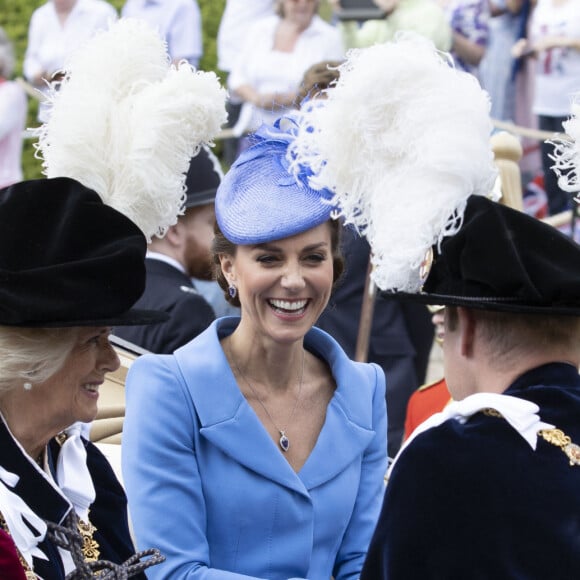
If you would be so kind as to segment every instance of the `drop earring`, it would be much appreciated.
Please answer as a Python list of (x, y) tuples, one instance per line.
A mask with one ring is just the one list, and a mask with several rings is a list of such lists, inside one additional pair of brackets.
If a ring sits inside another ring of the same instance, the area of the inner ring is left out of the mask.
[(230, 297), (230, 298), (234, 299), (237, 295), (237, 290), (236, 286), (231, 283), (230, 284), (228, 288), (228, 293)]

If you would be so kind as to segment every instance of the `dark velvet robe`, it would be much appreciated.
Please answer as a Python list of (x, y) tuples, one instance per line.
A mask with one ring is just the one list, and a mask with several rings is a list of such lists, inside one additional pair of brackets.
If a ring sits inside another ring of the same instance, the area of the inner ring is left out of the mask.
[[(94, 444), (86, 441), (87, 457), (87, 464), (95, 486), (96, 498), (90, 509), (90, 521), (97, 529), (93, 537), (100, 545), (100, 559), (121, 563), (135, 553), (129, 530), (127, 514), (127, 503), (124, 491), (107, 460)], [(72, 508), (66, 499), (55, 490), (50, 484), (37, 470), (19, 448), (4, 424), (0, 419), (0, 466), (20, 477), (18, 484), (12, 491), (21, 497), (36, 514), (46, 521), (60, 523)], [(57, 548), (48, 538), (38, 546), (50, 560), (34, 559), (34, 572), (45, 580), (64, 580), (65, 576), (62, 562)], [(52, 440), (48, 446), (49, 462), (51, 468), (55, 467), (60, 447), (56, 440)], [(0, 569), (0, 578), (8, 580), (7, 570)], [(141, 575), (132, 577), (145, 580), (145, 575)]]
[[(368, 552), (361, 580), (479, 580), (529, 579), (540, 580), (569, 580), (580, 578), (580, 465), (571, 466), (563, 451), (539, 437), (535, 452), (504, 419), (477, 413), (464, 424), (450, 420), (417, 436), (399, 457), (389, 480), (379, 521)], [(539, 405), (540, 419), (562, 430), (575, 444), (580, 444), (580, 379), (576, 369), (568, 364), (554, 363), (531, 370), (517, 379), (504, 394), (529, 400)]]

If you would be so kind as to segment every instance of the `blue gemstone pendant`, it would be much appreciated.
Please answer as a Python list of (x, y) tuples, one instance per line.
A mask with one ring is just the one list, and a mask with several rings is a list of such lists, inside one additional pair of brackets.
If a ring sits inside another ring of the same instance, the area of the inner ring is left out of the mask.
[(289, 440), (286, 435), (284, 431), (280, 431), (281, 436), (279, 440), (279, 444), (281, 448), (284, 452), (288, 451), (290, 445)]

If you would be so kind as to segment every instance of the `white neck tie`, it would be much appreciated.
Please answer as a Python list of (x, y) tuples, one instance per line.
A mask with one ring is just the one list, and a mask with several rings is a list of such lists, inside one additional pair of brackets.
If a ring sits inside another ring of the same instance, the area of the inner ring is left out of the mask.
[(520, 398), (502, 394), (488, 393), (476, 393), (460, 401), (454, 401), (445, 407), (441, 412), (434, 414), (416, 428), (402, 446), (390, 467), (389, 472), (393, 468), (400, 455), (416, 436), (433, 427), (437, 426), (450, 419), (464, 423), (474, 414), (484, 409), (489, 408), (498, 411), (509, 424), (520, 434), (534, 451), (536, 448), (538, 431), (544, 429), (553, 429), (553, 425), (542, 422), (538, 415), (539, 408), (536, 404)]
[(95, 488), (87, 466), (87, 456), (85, 447), (81, 437), (82, 423), (78, 422), (74, 424), (65, 431), (67, 438), (60, 451), (57, 464), (57, 482), (60, 489), (72, 504), (79, 518), (87, 523), (89, 507), (95, 501)]

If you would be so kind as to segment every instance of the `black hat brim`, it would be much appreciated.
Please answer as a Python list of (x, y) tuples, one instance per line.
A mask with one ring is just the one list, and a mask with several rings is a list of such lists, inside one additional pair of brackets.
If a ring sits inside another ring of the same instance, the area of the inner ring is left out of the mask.
[(186, 209), (198, 207), (213, 204), (215, 200), (216, 194), (217, 189), (213, 189), (200, 192), (198, 192), (193, 195), (188, 195), (185, 202), (184, 207)]
[(394, 290), (384, 295), (408, 301), (449, 306), (460, 306), (472, 309), (522, 314), (580, 316), (580, 246), (553, 227), (519, 211), (480, 196), (473, 196), (468, 199), (460, 229), (432, 248), (434, 256), (432, 263), (425, 262), (429, 269), (420, 292), (414, 293)]
[(569, 315), (580, 316), (580, 306), (560, 304), (544, 304), (522, 303), (520, 298), (507, 298), (503, 300), (497, 298), (475, 297), (468, 297), (431, 293), (410, 293), (385, 291), (381, 293), (384, 298), (395, 299), (407, 302), (412, 302), (430, 305), (455, 306), (460, 306), (473, 309), (528, 314), (561, 315)]
[(165, 312), (141, 309), (132, 309), (124, 313), (112, 317), (87, 319), (67, 320), (33, 321), (29, 322), (23, 321), (13, 325), (7, 324), (5, 326), (13, 326), (33, 328), (57, 328), (80, 327), (105, 326), (130, 326), (158, 324), (169, 320), (169, 315)]

